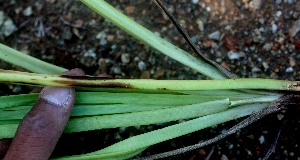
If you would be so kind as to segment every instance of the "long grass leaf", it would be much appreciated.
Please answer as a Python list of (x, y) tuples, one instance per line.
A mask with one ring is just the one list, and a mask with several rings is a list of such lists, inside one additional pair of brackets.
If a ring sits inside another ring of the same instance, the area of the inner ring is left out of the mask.
[(28, 70), (32, 72), (38, 73), (51, 74), (59, 74), (67, 70), (61, 67), (56, 66), (38, 59), (20, 52), (16, 50), (4, 45), (0, 43), (0, 59), (1, 59), (12, 64), (19, 66)]
[(106, 158), (112, 159), (116, 157), (126, 156), (127, 153), (141, 149), (143, 149), (155, 144), (171, 139), (187, 134), (209, 127), (232, 120), (249, 115), (264, 108), (268, 106), (268, 104), (260, 104), (258, 105), (246, 105), (234, 108), (221, 112), (201, 117), (181, 123), (146, 133), (132, 137), (117, 143), (101, 150), (87, 154), (64, 157), (58, 158), (61, 160), (69, 160), (98, 159), (108, 159)]

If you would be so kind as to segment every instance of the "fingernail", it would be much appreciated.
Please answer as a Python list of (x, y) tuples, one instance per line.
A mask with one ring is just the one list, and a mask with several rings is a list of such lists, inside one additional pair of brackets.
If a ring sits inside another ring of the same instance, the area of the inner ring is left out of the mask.
[(40, 98), (46, 101), (51, 104), (53, 104), (59, 106), (66, 106), (69, 101), (69, 100), (71, 97), (72, 88), (58, 87), (46, 87), (41, 91), (40, 96)]

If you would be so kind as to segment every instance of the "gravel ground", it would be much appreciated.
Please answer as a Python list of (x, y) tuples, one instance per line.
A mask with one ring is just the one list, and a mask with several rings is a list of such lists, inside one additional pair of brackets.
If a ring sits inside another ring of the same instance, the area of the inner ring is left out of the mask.
[[(57, 0), (33, 1), (0, 0), (0, 42), (45, 61), (70, 69), (77, 67), (82, 68), (88, 74), (93, 75), (106, 73), (118, 78), (186, 79), (205, 79), (205, 77), (165, 56), (160, 54), (135, 40), (106, 20), (90, 10), (78, 1)], [(164, 0), (166, 6), (190, 35), (193, 42), (199, 46), (205, 55), (241, 77), (253, 77), (294, 80), (300, 80), (300, 70), (299, 66), (300, 52), (300, 0), (191, 0), (174, 1)], [(271, 115), (233, 135), (219, 142), (192, 152), (172, 159), (259, 159), (267, 152), (281, 128), (281, 133), (279, 137), (276, 152), (270, 159), (300, 159), (299, 146), (299, 108), (291, 107), (283, 113)], [(191, 52), (190, 48), (167, 17), (163, 15), (153, 1), (115, 0), (109, 2), (141, 24), (183, 49)], [(93, 151), (128, 137), (150, 129), (158, 128), (162, 126), (152, 126), (148, 127), (133, 127), (64, 135), (53, 156), (83, 153)], [(211, 137), (220, 133), (238, 122), (231, 122), (181, 137), (147, 149), (143, 156), (189, 145)], [(0, 95), (22, 93), (28, 91), (27, 87), (8, 85), (1, 85)], [(22, 70), (21, 68), (0, 62), (0, 68)], [(71, 151), (62, 151), (67, 145)]]

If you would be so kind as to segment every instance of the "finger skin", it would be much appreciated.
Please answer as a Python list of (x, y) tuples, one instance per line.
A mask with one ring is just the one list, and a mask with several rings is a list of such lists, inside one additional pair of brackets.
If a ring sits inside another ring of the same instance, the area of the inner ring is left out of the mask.
[[(18, 128), (14, 138), (9, 148), (7, 153), (4, 158), (4, 160), (20, 159), (21, 160), (41, 160), (49, 158), (54, 148), (66, 125), (71, 113), (74, 104), (75, 98), (75, 90), (71, 88), (55, 87), (45, 87), (41, 92), (39, 97), (36, 103), (33, 107), (23, 119)], [(74, 69), (63, 74), (66, 75), (70, 75), (75, 76), (84, 75), (83, 70)]]

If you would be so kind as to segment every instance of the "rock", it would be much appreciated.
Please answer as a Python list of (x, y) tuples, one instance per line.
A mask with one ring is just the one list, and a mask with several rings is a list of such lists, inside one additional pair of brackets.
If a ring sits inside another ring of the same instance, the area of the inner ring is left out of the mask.
[(275, 0), (276, 5), (277, 4), (281, 4), (282, 2), (282, 0)]
[(111, 69), (110, 69), (113, 74), (120, 75), (122, 74), (122, 71), (120, 67), (115, 65), (116, 66), (111, 67)]
[(209, 39), (215, 40), (219, 41), (220, 39), (220, 35), (222, 34), (218, 31), (216, 31), (208, 35)]
[(262, 0), (252, 0), (249, 4), (249, 9), (253, 11), (260, 9), (262, 5)]
[(6, 19), (3, 23), (3, 24), (0, 28), (0, 30), (5, 37), (9, 36), (14, 32), (18, 29), (17, 28), (13, 22), (9, 17), (8, 19)]
[(300, 48), (300, 40), (298, 40), (297, 42), (296, 40), (295, 47), (295, 48), (299, 50)]
[(85, 52), (84, 51), (83, 58), (82, 56), (79, 60), (80, 62), (88, 67), (89, 67), (93, 66), (96, 62), (97, 57), (95, 52), (91, 49), (89, 50)]
[(279, 43), (274, 43), (272, 47), (272, 51), (273, 49), (274, 51), (278, 49), (280, 47)]
[(265, 70), (266, 71), (269, 67), (268, 63), (264, 62), (262, 64)]
[(135, 6), (126, 6), (125, 8), (125, 12), (126, 14), (130, 14), (134, 13), (135, 9)]
[(24, 12), (22, 12), (24, 16), (31, 16), (32, 14), (32, 7), (30, 6), (28, 7), (24, 10), (22, 11)]
[(295, 0), (287, 0), (288, 5), (289, 4), (292, 4), (297, 1)]
[(110, 42), (114, 41), (114, 35), (107, 35), (107, 37), (106, 38), (108, 42)]
[(196, 22), (200, 31), (203, 32), (204, 30), (204, 24), (203, 23), (199, 18)]
[(210, 12), (211, 11), (211, 7), (209, 6), (207, 6), (206, 9), (207, 12)]
[(199, 2), (199, 0), (192, 0), (193, 5), (194, 4), (198, 4)]
[(284, 37), (280, 37), (275, 41), (277, 42), (281, 45), (284, 45), (285, 41), (285, 38)]
[[(71, 39), (73, 34), (71, 32), (69, 28), (66, 28), (62, 34), (62, 38), (66, 40), (70, 40)], [(41, 33), (40, 35), (42, 35)]]
[(260, 24), (264, 24), (265, 23), (265, 19), (262, 17), (260, 18), (258, 19), (260, 20), (258, 20)]
[(229, 51), (227, 54), (228, 58), (231, 60), (235, 60), (240, 59), (240, 54), (233, 51)]
[(128, 53), (124, 53), (121, 55), (121, 59), (122, 63), (126, 64), (130, 62), (130, 55)]
[(276, 14), (277, 19), (278, 18), (282, 15), (282, 11), (277, 11)]
[(162, 77), (166, 74), (165, 73), (164, 71), (159, 69), (160, 70), (156, 70), (154, 73), (153, 78), (155, 79), (157, 79), (164, 78)]
[(260, 145), (261, 143), (262, 145), (265, 141), (265, 138), (262, 134), (259, 138)]
[(252, 45), (252, 41), (248, 39), (247, 38), (244, 42), (244, 46), (249, 47)]
[(272, 23), (272, 30), (273, 34), (276, 34), (277, 32), (278, 26), (274, 23)]
[(265, 45), (264, 43), (263, 50), (268, 51), (270, 51), (272, 49), (273, 45), (273, 43), (266, 43)]
[(293, 26), (289, 29), (289, 32), (290, 36), (294, 37), (300, 30), (300, 19), (298, 19), (298, 20), (294, 22)]
[(293, 52), (295, 51), (295, 45), (293, 44), (288, 44), (288, 51), (292, 53)]
[(96, 36), (96, 39), (100, 39), (100, 45), (102, 46), (106, 46), (108, 42), (107, 41), (107, 36), (105, 32), (103, 31), (99, 32)]
[(76, 28), (72, 28), (72, 33), (78, 37), (80, 39), (84, 39), (82, 38), (85, 36), (81, 35), (80, 31)]
[(39, 11), (40, 12), (43, 8), (43, 3), (41, 2), (36, 1), (34, 4), (34, 5), (38, 12)]
[(76, 21), (75, 19), (75, 24), (79, 26), (83, 26), (84, 22), (82, 19), (77, 19)]
[(106, 46), (107, 44), (108, 43), (106, 38), (104, 37), (103, 36), (100, 40), (100, 45), (102, 46)]
[(118, 47), (118, 45), (115, 44), (111, 45), (112, 52), (113, 51), (115, 51)]
[(208, 40), (204, 40), (202, 43), (203, 47), (206, 48), (210, 48), (214, 42), (214, 41), (207, 39)]
[(150, 79), (150, 72), (148, 71), (142, 71), (140, 77), (140, 79)]
[(252, 72), (261, 72), (261, 69), (255, 66), (252, 68)]
[(292, 73), (293, 72), (293, 68), (291, 67), (287, 67), (289, 68), (286, 68), (285, 72), (286, 70), (286, 73)]
[(221, 157), (221, 160), (229, 160), (227, 156), (223, 154)]
[(289, 63), (291, 67), (294, 67), (296, 65), (296, 61), (293, 57), (289, 57)]
[(198, 40), (197, 36), (191, 36), (191, 40), (195, 45), (198, 41)]
[(227, 62), (222, 62), (221, 65), (223, 67), (229, 70), (230, 70), (230, 67), (225, 63)]
[(104, 58), (100, 58), (98, 61), (99, 68), (98, 69), (95, 74), (96, 75), (101, 75), (99, 74), (103, 75), (101, 74), (107, 74), (107, 64), (105, 59)]
[(139, 61), (138, 64), (138, 68), (141, 72), (142, 71), (146, 69), (146, 65), (143, 61)]
[(295, 19), (295, 20), (299, 17), (299, 13), (297, 12), (293, 12), (291, 18)]
[(284, 117), (284, 115), (282, 114), (277, 114), (277, 116), (278, 120), (282, 120)]
[(232, 51), (236, 51), (237, 45), (237, 40), (234, 36), (230, 34), (231, 35), (225, 35), (223, 39), (224, 43), (224, 47), (229, 50)]

